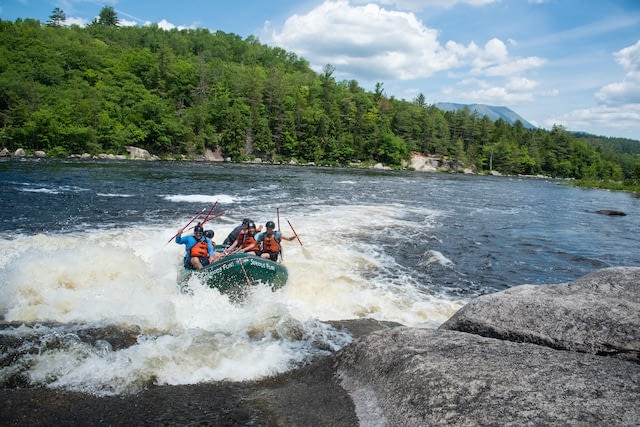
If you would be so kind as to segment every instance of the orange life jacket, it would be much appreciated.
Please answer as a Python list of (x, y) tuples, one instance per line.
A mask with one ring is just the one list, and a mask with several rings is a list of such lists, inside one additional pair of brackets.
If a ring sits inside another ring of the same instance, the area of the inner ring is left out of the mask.
[(269, 253), (279, 253), (280, 251), (280, 245), (276, 239), (274, 234), (270, 235), (270, 236), (265, 233), (265, 234), (262, 241), (262, 252)]
[(191, 257), (207, 257), (208, 255), (208, 245), (206, 240), (204, 241), (200, 241), (198, 242), (191, 248), (190, 253)]
[(240, 248), (243, 248), (242, 249), (256, 245), (255, 235), (251, 235), (248, 231), (249, 230), (242, 230), (238, 238), (240, 242)]

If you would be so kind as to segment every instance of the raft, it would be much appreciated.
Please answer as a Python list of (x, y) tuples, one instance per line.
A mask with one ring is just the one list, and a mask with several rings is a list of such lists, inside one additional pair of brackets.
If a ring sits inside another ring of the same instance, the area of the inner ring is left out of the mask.
[(272, 291), (282, 288), (288, 280), (288, 269), (282, 264), (247, 253), (237, 253), (229, 255), (206, 266), (200, 270), (187, 269), (183, 267), (178, 278), (178, 283), (182, 291), (192, 275), (196, 275), (202, 284), (211, 288), (219, 290), (222, 294), (228, 294), (236, 297), (243, 297), (252, 286), (263, 285), (270, 287)]

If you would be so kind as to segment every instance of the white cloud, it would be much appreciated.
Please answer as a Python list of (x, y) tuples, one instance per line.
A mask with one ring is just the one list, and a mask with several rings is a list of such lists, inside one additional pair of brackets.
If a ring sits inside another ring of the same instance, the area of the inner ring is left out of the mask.
[(467, 4), (473, 6), (482, 6), (496, 2), (499, 0), (375, 0), (377, 1), (369, 0), (353, 0), (353, 4), (364, 4), (375, 3), (387, 6), (394, 6), (402, 10), (419, 11), (423, 10), (429, 7), (441, 8), (448, 9), (453, 7), (458, 4)]
[(118, 25), (122, 27), (134, 26), (138, 25), (138, 22), (130, 20), (123, 19), (119, 19), (119, 23)]
[[(340, 78), (373, 81), (389, 79), (409, 80), (429, 77), (438, 72), (469, 67), (478, 75), (513, 76), (544, 64), (545, 60), (537, 57), (519, 58), (511, 57), (504, 42), (496, 38), (491, 39), (481, 48), (472, 41), (467, 47), (451, 40), (442, 45), (438, 38), (438, 30), (426, 27), (413, 13), (388, 10), (371, 3), (361, 6), (354, 6), (345, 0), (328, 0), (304, 15), (294, 15), (288, 18), (280, 32), (274, 31), (270, 34), (275, 45), (294, 52), (310, 61), (315, 70), (320, 71), (324, 65), (331, 64), (336, 67), (335, 76)], [(485, 4), (491, 1), (468, 2), (469, 4)]]
[(530, 102), (534, 100), (533, 94), (529, 92), (513, 91), (509, 91), (506, 87), (498, 86), (493, 86), (491, 87), (482, 87), (476, 90), (464, 92), (461, 92), (457, 95), (462, 99), (468, 100), (464, 102), (474, 102), (492, 104), (516, 104), (526, 102)]
[(618, 62), (626, 69), (632, 71), (636, 71), (640, 70), (640, 40), (633, 45), (622, 49), (614, 54)]
[(538, 86), (538, 82), (533, 81), (523, 77), (514, 77), (509, 80), (506, 85), (506, 88), (511, 90), (518, 91), (529, 91), (534, 89)]
[(498, 64), (488, 67), (484, 71), (484, 73), (489, 76), (511, 76), (520, 74), (531, 69), (540, 67), (546, 63), (546, 59), (537, 57), (528, 57), (526, 58), (520, 58), (510, 59)]
[(285, 23), (280, 33), (272, 32), (272, 37), (276, 45), (295, 52), (309, 60), (317, 71), (327, 63), (335, 65), (337, 74), (341, 73), (349, 78), (359, 77), (372, 80), (388, 78), (395, 78), (403, 80), (429, 76), (436, 72), (448, 69), (458, 65), (459, 61), (455, 53), (445, 48), (438, 42), (438, 31), (426, 27), (411, 13), (385, 10), (374, 4), (353, 7), (345, 0), (325, 2), (305, 15), (292, 15)]
[(70, 26), (75, 25), (82, 27), (86, 26), (89, 22), (89, 21), (83, 18), (73, 17), (67, 17), (64, 22), (65, 27), (66, 26)]
[[(163, 19), (157, 23), (158, 27), (164, 30), (171, 30), (176, 28), (176, 25), (173, 24), (164, 19)], [(145, 26), (149, 25), (152, 23), (146, 22), (145, 21)]]
[(619, 64), (626, 70), (626, 74), (621, 82), (614, 82), (603, 87), (596, 93), (596, 97), (601, 103), (609, 105), (615, 105), (631, 103), (640, 103), (640, 40), (633, 45), (625, 48), (615, 53), (614, 56)]
[(562, 114), (550, 117), (544, 120), (544, 126), (549, 128), (555, 124), (560, 124), (571, 130), (580, 130), (600, 134), (604, 134), (623, 136), (634, 139), (640, 139), (640, 40), (634, 44), (614, 53), (614, 58), (622, 66), (626, 73), (622, 81), (608, 84), (603, 87), (594, 95), (601, 105), (578, 109)]
[[(579, 130), (592, 131), (596, 129), (610, 130), (614, 133), (619, 135), (627, 132), (627, 137), (636, 138), (640, 137), (640, 104), (627, 104), (614, 107), (608, 106), (596, 106), (588, 108), (576, 110), (570, 112), (559, 116), (546, 119), (544, 125), (549, 128), (556, 124), (562, 125), (571, 130)], [(630, 132), (635, 132), (635, 135)]]

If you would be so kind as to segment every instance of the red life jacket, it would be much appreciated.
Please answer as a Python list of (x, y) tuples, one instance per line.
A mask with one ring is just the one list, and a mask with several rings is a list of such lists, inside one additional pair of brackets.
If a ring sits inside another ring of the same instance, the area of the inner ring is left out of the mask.
[(208, 246), (207, 241), (199, 241), (191, 248), (190, 252), (190, 256), (193, 257), (206, 257), (209, 255), (208, 250)]
[(280, 245), (276, 239), (275, 234), (269, 235), (265, 234), (262, 241), (262, 252), (269, 253), (279, 253), (280, 251)]

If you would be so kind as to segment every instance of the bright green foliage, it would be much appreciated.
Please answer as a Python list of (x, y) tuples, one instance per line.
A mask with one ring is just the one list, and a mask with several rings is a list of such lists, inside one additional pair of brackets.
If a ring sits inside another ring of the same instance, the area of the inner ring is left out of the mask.
[(422, 94), (412, 102), (387, 97), (380, 82), (368, 93), (354, 81), (335, 82), (333, 65), (327, 64), (319, 74), (312, 71), (307, 61), (281, 49), (260, 44), (254, 36), (243, 40), (236, 35), (199, 29), (164, 31), (155, 25), (142, 27), (119, 27), (114, 8), (103, 7), (97, 20), (86, 28), (61, 26), (65, 12), (55, 9), (46, 26), (35, 20), (0, 21), (0, 144), (10, 149), (44, 150), (53, 157), (83, 152), (125, 154), (127, 145), (136, 145), (160, 156), (200, 156), (205, 149), (216, 150), (236, 161), (260, 157), (266, 160), (312, 162), (329, 165), (344, 165), (358, 161), (368, 165), (377, 162), (399, 168), (413, 151), (446, 157), (481, 172), (491, 169), (510, 174), (540, 174), (586, 180), (638, 182), (640, 175), (640, 150), (636, 141), (605, 141), (572, 134), (557, 126), (550, 131), (525, 129), (520, 123), (493, 122), (468, 110), (444, 112), (426, 102)]

